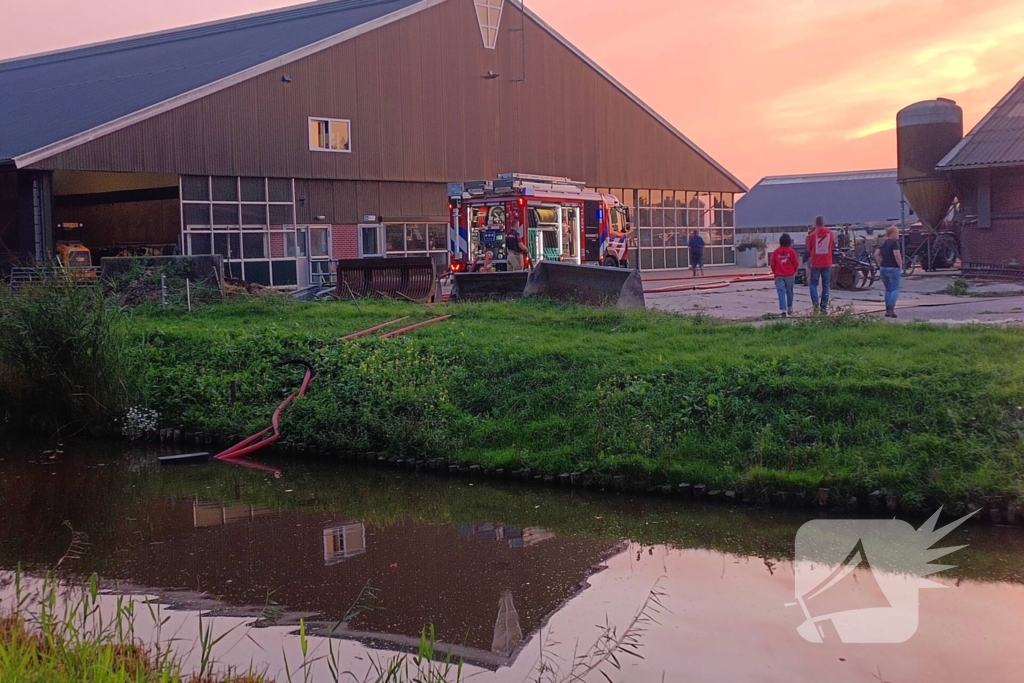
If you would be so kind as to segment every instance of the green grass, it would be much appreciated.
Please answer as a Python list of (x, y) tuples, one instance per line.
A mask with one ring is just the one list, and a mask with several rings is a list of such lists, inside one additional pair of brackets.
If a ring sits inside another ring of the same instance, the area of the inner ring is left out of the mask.
[[(828, 486), (859, 493), (877, 489), (901, 493), (909, 503), (951, 502), (986, 495), (1020, 496), (1024, 485), (1019, 405), (1024, 404), (1024, 331), (978, 327), (890, 326), (844, 317), (757, 328), (657, 313), (603, 310), (540, 302), (424, 307), (386, 302), (303, 304), (281, 300), (259, 300), (209, 307), (191, 315), (150, 309), (136, 312), (132, 330), (146, 366), (147, 404), (161, 413), (164, 423), (236, 437), (265, 427), (276, 404), (298, 385), (300, 371), (277, 364), (299, 357), (313, 361), (320, 373), (309, 396), (289, 412), (283, 424), (286, 443), (329, 450), (436, 456), (493, 467), (529, 467), (542, 474), (584, 470), (593, 476), (623, 475), (653, 483), (687, 481), (727, 488), (805, 490)], [(408, 314), (415, 320), (451, 313), (455, 319), (396, 341), (337, 342), (341, 335)], [(230, 384), (238, 385), (238, 403), (230, 404)]]
[[(141, 602), (123, 595), (105, 596), (100, 593), (97, 574), (80, 585), (48, 573), (40, 580), (27, 579), (38, 587), (28, 588), (20, 569), (15, 573), (12, 606), (0, 614), (0, 681), (7, 683), (274, 683), (273, 679), (256, 670), (254, 662), (244, 674), (218, 665), (214, 653), (239, 625), (216, 637), (210, 619), (199, 613), (197, 640), (199, 667), (187, 672), (175, 652), (187, 647), (179, 635), (163, 643), (160, 633), (167, 620), (162, 618), (161, 607), (148, 600)], [(348, 680), (365, 683), (459, 683), (463, 678), (463, 665), (437, 649), (434, 628), (424, 627), (416, 655), (370, 656), (361, 679), (352, 672), (329, 638), (325, 654), (322, 644), (311, 648), (304, 621), (300, 621), (298, 636), (301, 661), (283, 673), (287, 681), (313, 681), (314, 665), (326, 663), (331, 681)], [(156, 640), (151, 644), (135, 631), (139, 631)]]
[(165, 648), (161, 651), (148, 647), (136, 637), (135, 628), (139, 612), (148, 607), (153, 623), (159, 623), (159, 608), (147, 601), (144, 605), (118, 597), (112, 614), (105, 614), (99, 600), (98, 579), (94, 574), (85, 586), (69, 585), (48, 574), (36, 593), (22, 586), (23, 577), (20, 571), (15, 574), (13, 606), (0, 615), (0, 681), (7, 683), (192, 683), (273, 683), (259, 674), (212, 673), (208, 654), (215, 643), (211, 640), (204, 644), (203, 670), (185, 675), (180, 662)]

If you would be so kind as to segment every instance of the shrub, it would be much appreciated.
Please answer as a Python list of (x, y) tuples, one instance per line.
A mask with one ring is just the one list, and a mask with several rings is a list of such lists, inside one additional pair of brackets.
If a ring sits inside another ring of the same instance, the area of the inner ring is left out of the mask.
[(59, 270), (44, 275), (42, 280), (22, 287), (16, 292), (0, 291), (0, 404), (12, 417), (36, 428), (108, 430), (129, 404), (134, 392), (135, 373), (129, 350), (127, 319), (120, 309), (108, 305), (99, 287), (85, 284)]

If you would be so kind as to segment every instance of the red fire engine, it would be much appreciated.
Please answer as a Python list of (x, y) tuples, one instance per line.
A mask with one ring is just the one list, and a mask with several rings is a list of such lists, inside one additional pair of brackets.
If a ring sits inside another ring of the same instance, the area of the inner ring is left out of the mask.
[(625, 268), (629, 266), (628, 233), (630, 229), (628, 211), (616, 197), (589, 190), (584, 183), (566, 178), (519, 174), (502, 174), (495, 180), (449, 184), (451, 270), (456, 273), (470, 270), (490, 256), (489, 263), (499, 270), (504, 270), (507, 264), (506, 232), (513, 220), (517, 219), (529, 248), (528, 258), (531, 263), (547, 260)]

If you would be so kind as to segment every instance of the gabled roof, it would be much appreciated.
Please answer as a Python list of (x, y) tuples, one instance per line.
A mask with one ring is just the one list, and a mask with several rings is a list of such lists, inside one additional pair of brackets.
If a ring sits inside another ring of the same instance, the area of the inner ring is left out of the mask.
[(348, 32), (363, 32), (444, 0), (329, 0), (215, 22), (0, 62), (0, 159), (17, 160), (22, 167), (27, 162), (17, 158), (148, 109), (191, 93), (207, 94), (201, 90), (217, 83), (222, 87), (269, 70), (331, 45)]
[(977, 168), (1012, 165), (1024, 165), (1024, 79), (1022, 79), (950, 153), (940, 162), (938, 168), (946, 170), (954, 170), (962, 168)]
[(812, 226), (816, 215), (824, 215), (829, 225), (850, 225), (887, 223), (901, 216), (901, 191), (897, 183), (897, 170), (876, 170), (851, 172), (765, 177), (736, 203), (736, 228), (775, 228), (786, 229)]
[[(312, 3), (230, 19), (0, 62), (0, 163), (13, 160), (20, 168), (297, 60), (448, 0), (322, 0)], [(509, 0), (529, 17), (742, 190), (748, 189), (742, 182), (518, 0)]]

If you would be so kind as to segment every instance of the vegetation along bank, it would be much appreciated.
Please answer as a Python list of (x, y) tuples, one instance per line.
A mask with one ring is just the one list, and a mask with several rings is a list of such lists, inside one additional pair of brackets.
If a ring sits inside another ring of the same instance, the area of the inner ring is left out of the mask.
[[(189, 314), (177, 308), (143, 307), (126, 313), (80, 287), (64, 292), (4, 298), (0, 331), (0, 398), (8, 425), (61, 428), (64, 434), (115, 428), (128, 434), (152, 427), (131, 408), (154, 411), (158, 423), (227, 442), (265, 428), (276, 405), (299, 385), (302, 370), (281, 363), (296, 358), (312, 362), (318, 373), (308, 396), (295, 404), (282, 419), (283, 447), (339, 456), (374, 454), (430, 460), (555, 476), (570, 472), (595, 483), (628, 482), (646, 486), (690, 483), (762, 497), (784, 492), (817, 497), (820, 488), (829, 488), (835, 501), (876, 492), (897, 496), (908, 508), (945, 504), (1014, 507), (1024, 496), (1024, 442), (1022, 436), (1024, 330), (886, 324), (844, 316), (754, 327), (645, 311), (621, 312), (534, 301), (434, 307), (388, 302), (300, 303), (277, 298), (251, 299), (205, 306)], [(338, 341), (345, 334), (408, 315), (413, 322), (450, 312), (452, 320), (395, 340)]]

